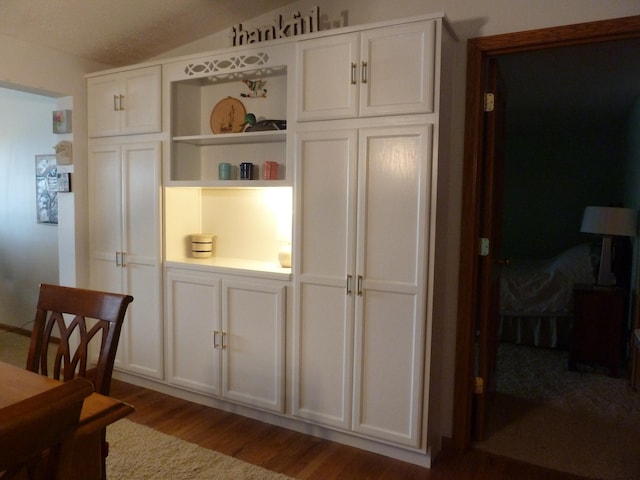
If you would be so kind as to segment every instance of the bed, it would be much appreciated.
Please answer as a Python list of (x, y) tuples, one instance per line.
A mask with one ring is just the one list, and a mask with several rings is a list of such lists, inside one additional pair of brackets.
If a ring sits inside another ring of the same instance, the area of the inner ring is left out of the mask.
[(512, 261), (511, 265), (502, 269), (500, 276), (500, 341), (551, 348), (567, 348), (568, 338), (571, 326), (573, 289), (576, 284), (591, 284), (595, 282), (595, 270), (594, 259), (598, 258), (589, 244), (580, 244), (565, 251), (553, 258), (541, 260), (520, 260)]

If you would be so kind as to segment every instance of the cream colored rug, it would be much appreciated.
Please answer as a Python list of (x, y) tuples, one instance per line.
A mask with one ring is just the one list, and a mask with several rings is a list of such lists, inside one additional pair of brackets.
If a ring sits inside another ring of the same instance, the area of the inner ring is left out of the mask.
[[(109, 442), (109, 455), (107, 459), (108, 479), (113, 480), (214, 480), (218, 479), (231, 480), (286, 480), (291, 478), (262, 468), (179, 439), (125, 419), (121, 419), (107, 428), (107, 438)], [(21, 367), (25, 367), (29, 344), (29, 337), (0, 330), (0, 361)]]
[(109, 455), (107, 459), (107, 472), (109, 480), (213, 480), (217, 479), (232, 480), (285, 480), (291, 478), (222, 454), (179, 439), (125, 419), (113, 424), (107, 428), (107, 439), (109, 443)]
[(489, 418), (487, 439), (474, 445), (477, 449), (557, 470), (592, 478), (611, 480), (636, 480), (640, 469), (640, 393), (630, 389), (628, 380), (611, 378), (599, 371), (572, 372), (567, 370), (567, 352), (501, 344), (499, 354), (497, 394)]
[(30, 338), (26, 336), (16, 334), (0, 329), (0, 361), (24, 368), (26, 368), (27, 358), (29, 348)]

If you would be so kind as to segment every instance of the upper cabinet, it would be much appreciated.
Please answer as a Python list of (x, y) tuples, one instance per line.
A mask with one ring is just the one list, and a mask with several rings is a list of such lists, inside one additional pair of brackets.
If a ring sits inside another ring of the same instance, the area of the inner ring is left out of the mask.
[(434, 111), (434, 62), (436, 39), (436, 21), (430, 20), (395, 26), (366, 30), (359, 33), (346, 34), (324, 37), (298, 42), (297, 53), (297, 64), (299, 80), (297, 102), (297, 120), (303, 121), (418, 113), (430, 113)]
[(87, 79), (88, 127), (88, 137), (100, 137), (159, 132), (161, 128), (161, 67), (156, 65), (148, 67), (91, 77)]
[[(293, 90), (289, 84), (289, 72), (292, 59), (293, 46), (286, 45), (277, 47), (263, 47), (183, 61), (165, 65), (165, 93), (170, 106), (171, 152), (166, 170), (169, 174), (166, 182), (168, 186), (195, 186), (246, 187), (291, 185), (287, 139), (288, 110), (293, 102), (288, 101), (289, 92)], [(249, 164), (246, 176), (241, 171), (241, 163)]]

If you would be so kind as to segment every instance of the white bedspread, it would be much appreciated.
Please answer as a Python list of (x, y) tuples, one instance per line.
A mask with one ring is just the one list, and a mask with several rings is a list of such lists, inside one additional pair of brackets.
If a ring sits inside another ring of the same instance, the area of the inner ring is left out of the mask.
[(589, 244), (582, 244), (571, 248), (552, 259), (531, 261), (514, 261), (511, 266), (503, 268), (501, 274), (500, 297), (500, 314), (505, 315), (552, 315), (565, 314), (572, 311), (572, 292), (575, 284), (590, 284), (595, 282)]

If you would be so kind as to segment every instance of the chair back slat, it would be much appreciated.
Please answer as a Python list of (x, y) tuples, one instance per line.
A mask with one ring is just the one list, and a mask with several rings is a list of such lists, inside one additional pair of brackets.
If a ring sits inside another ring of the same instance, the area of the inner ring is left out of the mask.
[[(127, 308), (133, 300), (133, 296), (121, 294), (46, 284), (41, 284), (27, 362), (27, 369), (31, 371), (66, 381), (78, 376), (91, 379), (97, 392), (105, 395), (109, 394), (111, 380), (117, 347)], [(98, 356), (95, 368), (90, 371), (89, 346), (93, 341), (97, 344)], [(50, 364), (50, 350), (54, 351), (52, 364)]]

